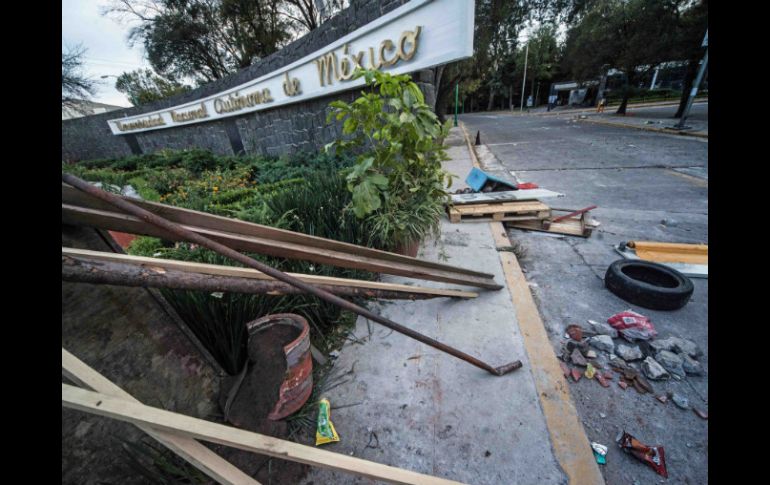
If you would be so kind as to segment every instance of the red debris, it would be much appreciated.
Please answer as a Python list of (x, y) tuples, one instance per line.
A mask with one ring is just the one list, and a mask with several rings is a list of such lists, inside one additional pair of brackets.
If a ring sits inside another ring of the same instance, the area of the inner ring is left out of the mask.
[(626, 451), (631, 453), (632, 455), (652, 468), (660, 475), (666, 478), (668, 477), (665, 462), (665, 454), (663, 446), (649, 446), (642, 443), (631, 435), (624, 431), (619, 441), (620, 446)]
[(569, 336), (574, 340), (580, 342), (583, 338), (583, 334), (582, 329), (579, 325), (572, 324), (567, 327), (566, 331)]
[(559, 363), (562, 370), (565, 378), (569, 377), (570, 373), (570, 369), (565, 363), (560, 361)]
[(520, 190), (535, 189), (539, 187), (536, 183), (527, 182), (525, 183), (521, 183), (517, 185)]
[(577, 369), (572, 368), (574, 369), (571, 370), (571, 374), (575, 382), (579, 381), (582, 376), (582, 372)]
[(623, 390), (627, 389), (628, 385), (624, 380), (620, 380), (619, 379), (618, 384)]
[(606, 388), (609, 387), (609, 384), (605, 378), (601, 373), (597, 373), (595, 376), (598, 382), (599, 382), (601, 386)]
[(608, 380), (613, 380), (613, 373), (610, 371), (606, 371), (602, 373), (603, 377)]
[(657, 400), (664, 404), (668, 401), (668, 397), (665, 394), (661, 395), (655, 396)]
[(700, 417), (703, 419), (707, 420), (708, 418), (708, 412), (695, 407), (693, 407), (693, 411)]

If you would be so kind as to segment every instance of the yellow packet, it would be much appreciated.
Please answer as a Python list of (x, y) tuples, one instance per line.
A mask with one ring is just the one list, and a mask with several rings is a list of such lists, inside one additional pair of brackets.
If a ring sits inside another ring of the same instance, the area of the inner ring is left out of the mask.
[(593, 367), (591, 363), (588, 363), (586, 368), (585, 375), (587, 378), (592, 379), (594, 376), (596, 372), (594, 367)]
[(338, 442), (340, 439), (330, 419), (330, 404), (329, 399), (323, 398), (319, 402), (319, 411), (317, 423), (316, 442), (316, 446), (332, 442)]

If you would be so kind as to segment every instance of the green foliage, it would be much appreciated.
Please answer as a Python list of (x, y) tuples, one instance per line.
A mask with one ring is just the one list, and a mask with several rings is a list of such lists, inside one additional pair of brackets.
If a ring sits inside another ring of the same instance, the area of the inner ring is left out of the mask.
[(158, 238), (146, 236), (140, 236), (133, 240), (130, 244), (127, 250), (128, 254), (139, 256), (153, 257), (164, 249), (164, 244), (162, 240)]
[(115, 88), (126, 95), (131, 103), (135, 106), (155, 101), (186, 92), (191, 90), (190, 86), (180, 83), (173, 79), (168, 79), (154, 73), (149, 69), (138, 69), (130, 72), (125, 72), (118, 77), (116, 81)]
[[(371, 237), (369, 228), (347, 209), (353, 197), (346, 188), (347, 180), (338, 172), (354, 162), (353, 157), (339, 157), (332, 154), (299, 154), (277, 160), (251, 156), (219, 157), (202, 150), (168, 151), (114, 160), (102, 160), (63, 165), (63, 169), (92, 181), (105, 181), (120, 186), (131, 183), (144, 198), (156, 197), (161, 202), (342, 241), (365, 245), (380, 244)], [(341, 317), (340, 308), (307, 295), (276, 296), (161, 290), (191, 329), (227, 372), (238, 373), (245, 361), (245, 323), (270, 313), (295, 312), (307, 318), (311, 325), (311, 339), (318, 348), (325, 348)], [(184, 243), (173, 243), (150, 237), (138, 237), (131, 244), (127, 252), (136, 255), (227, 265), (235, 263), (209, 250)], [(372, 273), (299, 261), (249, 254), (254, 258), (284, 271), (327, 276), (372, 279)]]
[(447, 199), (445, 187), (451, 184), (451, 175), (442, 169), (441, 162), (447, 159), (442, 142), (449, 130), (448, 124), (442, 125), (425, 101), (421, 91), (408, 75), (393, 75), (377, 71), (359, 69), (353, 78), (364, 77), (371, 89), (351, 103), (336, 101), (330, 103), (329, 119), (343, 120), (343, 133), (347, 138), (328, 145), (327, 150), (335, 146), (337, 152), (358, 153), (355, 166), (347, 174), (348, 188), (353, 196), (351, 207), (356, 216), (370, 224), (379, 240), (388, 241), (391, 247), (411, 244), (438, 232), (440, 214)]

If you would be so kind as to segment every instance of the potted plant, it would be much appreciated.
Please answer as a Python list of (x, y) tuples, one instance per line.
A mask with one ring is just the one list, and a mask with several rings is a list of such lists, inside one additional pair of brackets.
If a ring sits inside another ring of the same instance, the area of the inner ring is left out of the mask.
[(372, 229), (372, 245), (415, 256), (420, 242), (428, 236), (439, 236), (440, 218), (449, 197), (446, 190), (451, 184), (451, 175), (442, 168), (441, 162), (448, 159), (442, 143), (449, 130), (449, 123), (442, 125), (435, 114), (425, 102), (423, 94), (408, 75), (392, 75), (378, 71), (358, 69), (353, 78), (364, 77), (369, 89), (351, 103), (332, 101), (328, 120), (343, 120), (343, 134), (348, 136), (326, 146), (327, 151), (333, 147), (338, 151), (349, 151), (356, 154), (356, 164), (346, 172), (347, 188), (353, 193), (350, 208), (360, 220)]

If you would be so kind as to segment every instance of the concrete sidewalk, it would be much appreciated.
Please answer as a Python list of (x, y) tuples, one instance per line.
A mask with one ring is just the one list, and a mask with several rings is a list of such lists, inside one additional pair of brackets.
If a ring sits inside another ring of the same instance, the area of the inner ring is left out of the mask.
[[(448, 263), (496, 275), (495, 280), (507, 287), (499, 291), (479, 290), (479, 298), (467, 300), (439, 299), (409, 302), (381, 302), (372, 305), (378, 313), (437, 339), (496, 366), (520, 359), (524, 367), (506, 376), (495, 377), (471, 365), (360, 317), (353, 334), (335, 362), (335, 375), (347, 374), (341, 384), (325, 392), (332, 404), (332, 420), (342, 441), (324, 446), (329, 450), (459, 481), (476, 484), (559, 484), (574, 483), (604, 483), (581, 427), (570, 435), (577, 440), (575, 459), (560, 459), (559, 449), (563, 449), (563, 436), (556, 447), (552, 437), (554, 424), (542, 407), (555, 398), (541, 391), (539, 358), (529, 358), (533, 346), (526, 343), (527, 333), (519, 323), (503, 261), (513, 253), (497, 251), (500, 246), (489, 223), (452, 224), (443, 219), (439, 244), (430, 242), (422, 246), (418, 257), (438, 262), (445, 253)], [(473, 164), (459, 129), (452, 130), (447, 168), (459, 176), (452, 189), (459, 188)], [(302, 483), (332, 483), (339, 484), (368, 483), (372, 480), (314, 468)], [(448, 285), (383, 275), (383, 281), (439, 287)]]

